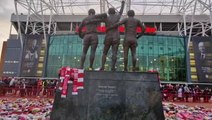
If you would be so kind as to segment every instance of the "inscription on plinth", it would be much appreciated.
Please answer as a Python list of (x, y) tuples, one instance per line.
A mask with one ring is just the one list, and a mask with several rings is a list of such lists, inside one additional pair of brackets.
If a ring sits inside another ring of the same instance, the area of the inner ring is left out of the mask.
[(116, 88), (117, 90), (116, 86), (98, 86), (98, 89), (95, 97), (98, 98), (112, 99), (114, 97), (118, 97), (117, 91)]

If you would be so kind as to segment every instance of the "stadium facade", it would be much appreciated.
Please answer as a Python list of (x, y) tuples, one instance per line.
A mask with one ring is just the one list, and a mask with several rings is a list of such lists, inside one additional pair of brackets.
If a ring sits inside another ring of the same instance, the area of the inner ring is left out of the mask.
[[(212, 69), (211, 71), (212, 49), (211, 32), (211, 15), (202, 14), (200, 15), (181, 15), (183, 14), (173, 15), (136, 15), (136, 18), (142, 21), (148, 27), (156, 28), (156, 31), (155, 35), (145, 35), (138, 39), (137, 56), (137, 66), (140, 72), (146, 72), (152, 70), (158, 71), (162, 81), (173, 81), (196, 82), (212, 82)], [(32, 14), (28, 15), (20, 14), (16, 13), (11, 15), (11, 23), (18, 33), (18, 37), (11, 36), (7, 41), (6, 53), (4, 58), (3, 71), (3, 76), (35, 77), (57, 77), (57, 70), (62, 66), (79, 67), (79, 64), (82, 51), (82, 41), (76, 33), (77, 28), (82, 20), (87, 15), (46, 15)], [(104, 32), (99, 29), (99, 43), (96, 54), (94, 68), (97, 69), (101, 66), (101, 59), (104, 36)], [(123, 48), (120, 43), (119, 49), (117, 65), (116, 64), (117, 70), (122, 71), (123, 69)], [(199, 49), (199, 45), (202, 41), (206, 46), (206, 60), (202, 61), (199, 57), (200, 50)], [(110, 70), (111, 53), (109, 52), (106, 65), (106, 70)], [(121, 38), (121, 43), (123, 40), (123, 31), (119, 31), (122, 33)], [(85, 63), (85, 68), (88, 67), (88, 59)], [(98, 26), (105, 26), (102, 23)], [(129, 64), (130, 68), (131, 70), (131, 64)]]

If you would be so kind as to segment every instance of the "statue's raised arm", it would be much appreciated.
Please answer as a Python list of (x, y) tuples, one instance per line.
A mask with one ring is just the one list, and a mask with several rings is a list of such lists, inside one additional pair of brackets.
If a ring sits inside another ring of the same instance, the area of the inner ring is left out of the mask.
[(119, 12), (120, 15), (124, 14), (123, 13), (125, 2), (126, 1), (122, 1), (121, 4), (121, 8)]

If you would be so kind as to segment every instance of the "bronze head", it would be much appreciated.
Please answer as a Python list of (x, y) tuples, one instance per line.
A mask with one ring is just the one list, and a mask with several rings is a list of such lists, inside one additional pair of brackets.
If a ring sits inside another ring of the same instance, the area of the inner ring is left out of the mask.
[(127, 13), (128, 16), (130, 17), (134, 17), (135, 13), (133, 10), (129, 10)]
[(89, 15), (95, 15), (95, 10), (93, 9), (89, 9), (88, 14)]
[(116, 13), (115, 8), (109, 8), (108, 13), (109, 14), (115, 14)]

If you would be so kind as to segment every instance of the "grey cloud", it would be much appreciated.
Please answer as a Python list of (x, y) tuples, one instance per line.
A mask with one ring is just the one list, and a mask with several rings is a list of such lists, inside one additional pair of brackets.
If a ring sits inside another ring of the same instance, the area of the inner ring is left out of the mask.
[(14, 1), (12, 0), (0, 0), (0, 19), (3, 20), (9, 20), (9, 19), (11, 15), (15, 10), (14, 5)]

